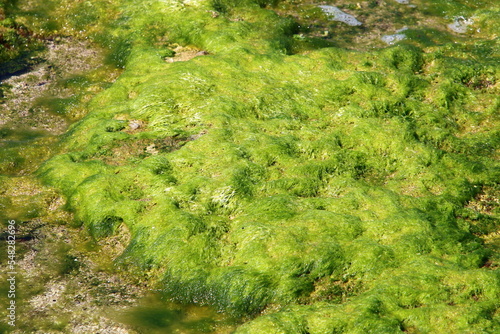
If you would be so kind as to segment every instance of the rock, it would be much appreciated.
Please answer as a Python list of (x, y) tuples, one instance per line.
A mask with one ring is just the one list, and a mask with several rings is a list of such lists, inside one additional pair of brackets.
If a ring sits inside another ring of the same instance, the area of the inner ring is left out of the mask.
[(451, 30), (456, 33), (463, 34), (467, 32), (468, 26), (472, 25), (474, 22), (473, 18), (467, 19), (462, 16), (458, 17), (455, 17), (453, 23), (447, 25), (447, 27)]
[(140, 128), (141, 127), (141, 123), (139, 121), (135, 121), (133, 120), (129, 122), (129, 128), (132, 130), (136, 130)]
[(332, 17), (331, 20), (337, 21), (345, 23), (350, 26), (358, 26), (362, 25), (362, 22), (358, 21), (354, 16), (346, 13), (342, 11), (338, 8), (334, 6), (328, 5), (321, 5), (317, 7), (323, 9), (321, 10), (329, 16)]

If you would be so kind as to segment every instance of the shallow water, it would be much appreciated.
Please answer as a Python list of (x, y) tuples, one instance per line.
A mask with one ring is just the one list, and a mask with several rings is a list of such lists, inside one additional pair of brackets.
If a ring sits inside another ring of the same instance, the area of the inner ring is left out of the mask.
[(139, 333), (164, 334), (170, 333), (189, 334), (220, 334), (231, 333), (236, 327), (240, 321), (232, 318), (222, 313), (218, 313), (212, 308), (207, 306), (191, 305), (183, 305), (168, 301), (162, 296), (161, 292), (152, 292), (145, 297), (138, 301), (137, 305), (126, 309), (122, 311), (111, 310), (113, 319), (129, 326)]

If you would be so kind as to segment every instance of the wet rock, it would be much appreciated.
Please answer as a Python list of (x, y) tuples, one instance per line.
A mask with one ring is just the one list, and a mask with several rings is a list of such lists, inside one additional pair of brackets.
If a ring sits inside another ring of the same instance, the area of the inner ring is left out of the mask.
[(474, 22), (473, 18), (467, 19), (462, 16), (460, 16), (455, 18), (453, 23), (447, 25), (447, 27), (451, 30), (456, 33), (463, 34), (467, 32), (469, 26), (473, 24)]
[(317, 6), (322, 9), (324, 13), (331, 17), (331, 20), (342, 22), (350, 26), (358, 26), (362, 25), (362, 22), (358, 21), (354, 16), (346, 13), (342, 11), (338, 8), (334, 6), (328, 5), (319, 5), (321, 6)]
[(404, 31), (408, 29), (408, 28), (405, 27), (396, 31), (396, 34), (388, 35), (383, 35), (381, 38), (382, 41), (390, 45), (392, 45), (396, 43), (405, 39), (406, 39), (406, 35), (402, 33)]
[(129, 124), (129, 128), (132, 130), (136, 130), (142, 127), (142, 126), (141, 122), (137, 121), (130, 121)]

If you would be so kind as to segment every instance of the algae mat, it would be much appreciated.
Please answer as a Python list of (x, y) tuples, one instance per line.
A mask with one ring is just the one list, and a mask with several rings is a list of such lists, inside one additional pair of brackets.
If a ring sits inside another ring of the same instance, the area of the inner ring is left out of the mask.
[[(150, 278), (171, 301), (212, 307), (243, 320), (234, 333), (492, 333), (500, 327), (499, 226), (500, 165), (499, 161), (500, 129), (498, 6), (494, 1), (329, 2), (316, 4), (309, 1), (164, 1), (63, 2), (54, 0), (43, 15), (19, 17), (35, 31), (84, 36), (109, 48), (108, 60), (123, 70), (118, 79), (85, 103), (85, 113), (60, 138), (57, 151), (35, 171), (35, 177), (63, 194), (75, 223), (84, 226), (96, 240), (129, 232), (130, 240), (116, 262), (155, 274)], [(317, 6), (334, 5), (358, 19), (361, 25), (349, 26), (334, 20)], [(217, 331), (217, 325), (202, 331)]]

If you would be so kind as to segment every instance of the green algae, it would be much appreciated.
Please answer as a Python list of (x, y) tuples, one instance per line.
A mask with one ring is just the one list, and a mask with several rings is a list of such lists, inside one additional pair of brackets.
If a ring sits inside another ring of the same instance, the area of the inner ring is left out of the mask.
[[(34, 38), (33, 33), (24, 25), (16, 20), (11, 14), (13, 2), (4, 0), (0, 2), (0, 76), (5, 76), (23, 70), (33, 62), (32, 58), (33, 54), (41, 48), (41, 44)], [(0, 99), (2, 96), (2, 88), (0, 85)]]
[[(498, 324), (499, 281), (496, 251), (481, 238), (498, 230), (498, 215), (483, 213), (481, 218), (466, 218), (478, 213), (470, 206), (486, 187), (497, 187), (500, 171), (498, 163), (498, 39), (483, 40), (481, 33), (460, 46), (448, 32), (429, 41), (417, 31), (407, 44), (363, 52), (330, 47), (333, 40), (319, 43), (316, 36), (295, 37), (303, 33), (292, 18), (278, 15), (273, 6), (296, 5), (243, 1), (194, 2), (190, 6), (175, 2), (143, 1), (140, 13), (135, 2), (123, 1), (121, 18), (100, 27), (107, 33), (96, 33), (95, 40), (110, 44), (110, 61), (125, 70), (118, 80), (88, 103), (89, 113), (62, 136), (61, 153), (45, 163), (36, 173), (45, 183), (63, 192), (77, 224), (84, 224), (96, 239), (115, 234), (125, 224), (133, 237), (119, 261), (157, 270), (160, 287), (169, 298), (184, 303), (209, 304), (232, 315), (256, 317), (239, 328), (236, 333), (427, 332), (492, 332)], [(184, 62), (166, 62), (176, 43), (208, 52)], [(452, 10), (445, 6), (429, 14), (463, 15), (477, 10), (463, 5)], [(73, 23), (81, 27), (98, 18), (86, 14)], [(132, 130), (128, 121), (140, 121), (141, 127)]]

